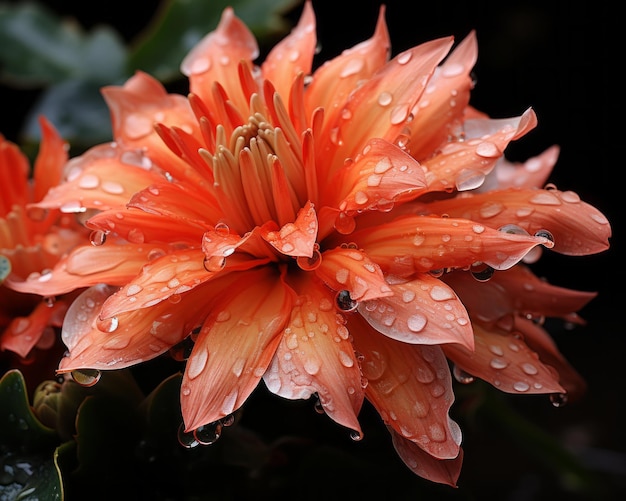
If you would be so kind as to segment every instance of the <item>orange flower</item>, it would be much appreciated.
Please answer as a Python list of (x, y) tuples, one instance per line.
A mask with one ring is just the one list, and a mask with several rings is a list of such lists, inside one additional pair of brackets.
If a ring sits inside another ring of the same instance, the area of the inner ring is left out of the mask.
[(70, 354), (60, 362), (59, 372), (120, 369), (160, 356), (187, 338), (194, 343), (185, 368), (180, 397), (186, 433), (193, 433), (224, 419), (240, 408), (262, 379), (272, 393), (288, 399), (306, 399), (315, 394), (329, 417), (361, 436), (358, 414), (365, 398), (372, 403), (389, 429), (396, 449), (410, 470), (433, 481), (456, 485), (462, 459), (460, 427), (448, 416), (454, 397), (449, 359), (458, 379), (482, 378), (504, 391), (515, 393), (576, 394), (583, 384), (533, 317), (552, 316), (581, 322), (574, 313), (595, 295), (549, 286), (520, 261), (538, 259), (541, 247), (567, 254), (592, 254), (606, 249), (611, 230), (606, 217), (572, 193), (542, 186), (559, 156), (556, 147), (521, 165), (505, 161), (504, 148), (537, 125), (532, 108), (512, 119), (491, 119), (468, 105), (478, 47), (473, 31), (453, 49), (453, 38), (436, 39), (389, 58), (390, 45), (382, 8), (373, 37), (311, 71), (316, 43), (314, 12), (307, 1), (300, 22), (259, 67), (253, 64), (259, 53), (254, 37), (228, 7), (218, 26), (191, 51), (181, 65), (190, 82), (190, 96), (169, 95), (156, 80), (139, 71), (122, 87), (107, 87), (103, 92), (112, 113), (115, 143), (95, 147), (73, 162), (63, 183), (52, 189), (37, 207), (100, 211), (88, 220), (93, 245), (79, 246), (45, 275), (12, 284), (16, 289), (50, 296), (89, 286), (69, 309), (62, 332)]
[(0, 292), (0, 351), (10, 350), (25, 359), (34, 347), (48, 348), (53, 345), (56, 337), (51, 327), (60, 327), (68, 305), (65, 300), (53, 301), (52, 296), (43, 302), (39, 296), (21, 294), (9, 289), (3, 283), (11, 272), (14, 279), (24, 279), (33, 273), (39, 276), (41, 270), (52, 269), (59, 257), (86, 235), (84, 228), (76, 224), (74, 215), (63, 215), (56, 211), (27, 210), (27, 205), (42, 199), (48, 189), (60, 182), (62, 169), (68, 160), (67, 146), (50, 123), (41, 117), (42, 141), (32, 174), (28, 159), (17, 146), (0, 135), (0, 225), (0, 261), (2, 270)]

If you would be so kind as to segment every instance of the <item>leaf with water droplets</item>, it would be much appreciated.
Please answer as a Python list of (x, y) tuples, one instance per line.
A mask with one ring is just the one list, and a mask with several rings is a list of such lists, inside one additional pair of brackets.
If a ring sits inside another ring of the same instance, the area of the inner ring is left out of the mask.
[(298, 289), (303, 291), (292, 310), (290, 321), (286, 326), (271, 364), (264, 376), (264, 380), (269, 390), (275, 394), (288, 399), (307, 399), (315, 392), (326, 413), (336, 422), (361, 434), (361, 428), (357, 418), (363, 402), (364, 394), (361, 382), (361, 373), (349, 336), (348, 329), (338, 317), (334, 305), (334, 301), (324, 286), (311, 278), (311, 274), (307, 274), (298, 284)]
[(460, 345), (442, 345), (447, 357), (453, 361), (463, 371), (487, 381), (498, 389), (508, 393), (537, 394), (565, 393), (565, 389), (558, 383), (558, 374), (539, 360), (537, 354), (528, 347), (520, 337), (513, 332), (502, 332), (488, 329), (474, 322), (475, 346), (473, 353)]
[(264, 267), (246, 272), (238, 273), (230, 287), (217, 288), (221, 293), (203, 325), (187, 363), (181, 388), (181, 402), (186, 431), (192, 430), (227, 416), (240, 407), (256, 387), (271, 361), (281, 338), (280, 334), (288, 320), (294, 294), (270, 268)]
[(360, 250), (340, 247), (324, 252), (321, 265), (315, 271), (316, 275), (326, 283), (335, 291), (348, 290), (352, 299), (356, 301), (366, 301), (372, 299), (391, 295), (392, 293), (386, 282), (379, 266), (366, 254)]
[(389, 285), (394, 295), (360, 303), (359, 312), (373, 328), (385, 335), (396, 340), (413, 344), (426, 344), (459, 343), (473, 350), (473, 331), (467, 311), (453, 290), (449, 286), (428, 274), (421, 274), (413, 280)]
[(388, 425), (404, 437), (410, 439), (426, 452), (438, 458), (449, 459), (457, 457), (459, 451), (460, 433), (458, 426), (450, 420), (448, 413), (454, 399), (451, 375), (445, 355), (440, 346), (411, 345), (391, 339), (376, 332), (358, 316), (351, 316), (348, 321), (348, 326), (354, 338), (355, 350), (363, 356), (361, 367), (364, 377), (369, 381), (365, 390), (367, 399), (371, 402)]

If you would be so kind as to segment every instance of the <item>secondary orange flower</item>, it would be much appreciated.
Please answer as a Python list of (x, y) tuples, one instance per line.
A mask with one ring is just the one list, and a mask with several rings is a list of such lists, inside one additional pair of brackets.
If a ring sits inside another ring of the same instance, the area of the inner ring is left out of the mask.
[(140, 71), (123, 86), (103, 89), (112, 114), (115, 142), (96, 147), (74, 161), (65, 178), (37, 207), (100, 211), (88, 220), (94, 245), (79, 246), (43, 277), (12, 283), (14, 288), (49, 296), (89, 286), (68, 311), (62, 334), (70, 354), (61, 361), (59, 372), (119, 369), (160, 356), (187, 338), (193, 341), (180, 390), (185, 430), (202, 443), (202, 432), (240, 408), (262, 379), (272, 393), (290, 399), (317, 398), (330, 418), (361, 436), (358, 414), (365, 398), (374, 404), (391, 433), (394, 445), (409, 469), (433, 481), (456, 485), (462, 459), (460, 427), (448, 416), (454, 397), (449, 359), (459, 380), (479, 376), (505, 392), (559, 394), (578, 392), (583, 384), (533, 317), (554, 316), (581, 322), (574, 313), (595, 294), (561, 289), (536, 278), (521, 260), (536, 260), (542, 247), (567, 254), (588, 254), (606, 250), (611, 229), (605, 216), (572, 193), (542, 187), (559, 154), (555, 147), (521, 165), (503, 160), (504, 148), (537, 125), (532, 108), (515, 118), (493, 120), (468, 105), (478, 47), (473, 31), (455, 47), (452, 37), (428, 42), (389, 58), (390, 43), (382, 9), (373, 37), (312, 70), (316, 44), (315, 17), (309, 1), (296, 28), (256, 67), (257, 41), (229, 7), (217, 27), (191, 51), (181, 65), (190, 82), (190, 96), (169, 95), (157, 81)]
[(42, 141), (32, 172), (27, 158), (16, 145), (0, 135), (0, 270), (0, 351), (8, 350), (25, 359), (34, 347), (49, 348), (54, 344), (56, 336), (52, 328), (60, 327), (68, 305), (65, 300), (56, 301), (51, 297), (44, 301), (39, 296), (20, 293), (7, 288), (3, 281), (12, 273), (15, 279), (24, 279), (33, 273), (39, 276), (42, 270), (51, 269), (62, 255), (82, 238), (86, 239), (85, 229), (75, 223), (75, 215), (62, 215), (57, 211), (27, 210), (28, 204), (41, 200), (48, 190), (60, 182), (62, 170), (68, 159), (67, 145), (48, 121), (41, 117)]

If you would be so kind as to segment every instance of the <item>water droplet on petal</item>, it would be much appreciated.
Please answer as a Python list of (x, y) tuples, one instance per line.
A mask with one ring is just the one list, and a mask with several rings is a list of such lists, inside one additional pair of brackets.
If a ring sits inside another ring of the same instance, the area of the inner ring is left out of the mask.
[(179, 443), (184, 447), (188, 449), (195, 448), (200, 444), (195, 437), (194, 432), (185, 432), (184, 430), (185, 428), (182, 422), (178, 429), (177, 436)]
[(76, 383), (84, 387), (89, 387), (93, 386), (100, 380), (101, 376), (101, 372), (96, 369), (78, 369), (71, 372), (71, 376)]
[(305, 256), (298, 256), (296, 260), (298, 265), (302, 270), (307, 271), (312, 271), (318, 268), (321, 264), (322, 260), (322, 256), (318, 248), (315, 248), (311, 257)]
[(118, 327), (118, 317), (110, 317), (112, 318), (100, 319), (99, 317), (96, 323), (97, 327), (100, 331), (110, 333), (115, 331)]
[(218, 272), (222, 270), (225, 266), (226, 262), (226, 258), (222, 256), (213, 255), (215, 256), (206, 257), (203, 264), (205, 269), (210, 272)]
[(220, 438), (223, 424), (219, 421), (201, 426), (192, 432), (194, 437), (200, 445), (212, 445)]
[(107, 235), (105, 231), (101, 230), (96, 230), (92, 231), (89, 238), (92, 245), (95, 246), (99, 246), (103, 245), (106, 241), (106, 239)]
[(475, 379), (474, 376), (468, 373), (456, 365), (453, 368), (453, 374), (455, 378), (459, 383), (466, 384), (472, 383)]
[(350, 436), (351, 440), (356, 441), (361, 441), (363, 438), (363, 433), (362, 433), (357, 430), (351, 430), (350, 432)]
[(558, 408), (563, 406), (567, 404), (568, 398), (567, 394), (563, 393), (553, 393), (555, 394), (550, 394), (549, 399), (553, 406)]
[(343, 312), (350, 312), (356, 310), (358, 302), (352, 299), (348, 290), (342, 290), (336, 293), (335, 302), (339, 310)]

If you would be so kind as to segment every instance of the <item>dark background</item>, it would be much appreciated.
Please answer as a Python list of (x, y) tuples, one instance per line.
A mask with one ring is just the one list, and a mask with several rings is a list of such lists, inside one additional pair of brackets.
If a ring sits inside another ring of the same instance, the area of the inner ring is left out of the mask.
[[(570, 332), (557, 326), (552, 333), (563, 354), (589, 382), (589, 391), (583, 401), (555, 409), (544, 399), (517, 397), (512, 404), (522, 415), (578, 453), (592, 470), (606, 474), (612, 484), (609, 491), (592, 499), (613, 499), (626, 492), (626, 438), (623, 382), (626, 347), (624, 327), (624, 270), (619, 260), (623, 253), (624, 232), (620, 170), (624, 167), (617, 148), (623, 148), (622, 102), (624, 85), (618, 71), (624, 59), (618, 12), (608, 2), (526, 1), (519, 2), (458, 1), (434, 2), (389, 0), (386, 13), (394, 53), (439, 36), (454, 35), (459, 41), (475, 28), (480, 51), (475, 71), (477, 83), (470, 103), (495, 118), (517, 116), (531, 106), (537, 112), (539, 127), (506, 150), (510, 160), (524, 160), (555, 144), (561, 145), (561, 155), (550, 180), (561, 190), (574, 190), (586, 201), (603, 211), (614, 227), (610, 250), (597, 256), (569, 257), (546, 253), (534, 270), (556, 285), (600, 293), (581, 313), (588, 323)], [(562, 480), (552, 475), (517, 443), (479, 426), (474, 432), (465, 430), (465, 461), (458, 488), (453, 495), (447, 490), (434, 490), (439, 499), (543, 499), (568, 492)], [(314, 0), (321, 51), (318, 60), (324, 60), (372, 35), (381, 2), (370, 0)], [(56, 1), (44, 2), (61, 15), (75, 17), (87, 29), (98, 23), (113, 24), (129, 42), (151, 20), (158, 2), (137, 3), (113, 1), (99, 3)], [(18, 142), (21, 121), (38, 93), (0, 86), (0, 132)], [(389, 451), (381, 452), (381, 461), (398, 461)], [(316, 486), (316, 492), (324, 499), (327, 487)], [(360, 482), (358, 472), (349, 481), (356, 486)], [(311, 486), (326, 482), (322, 479), (311, 478)], [(296, 21), (299, 8), (289, 16)]]

